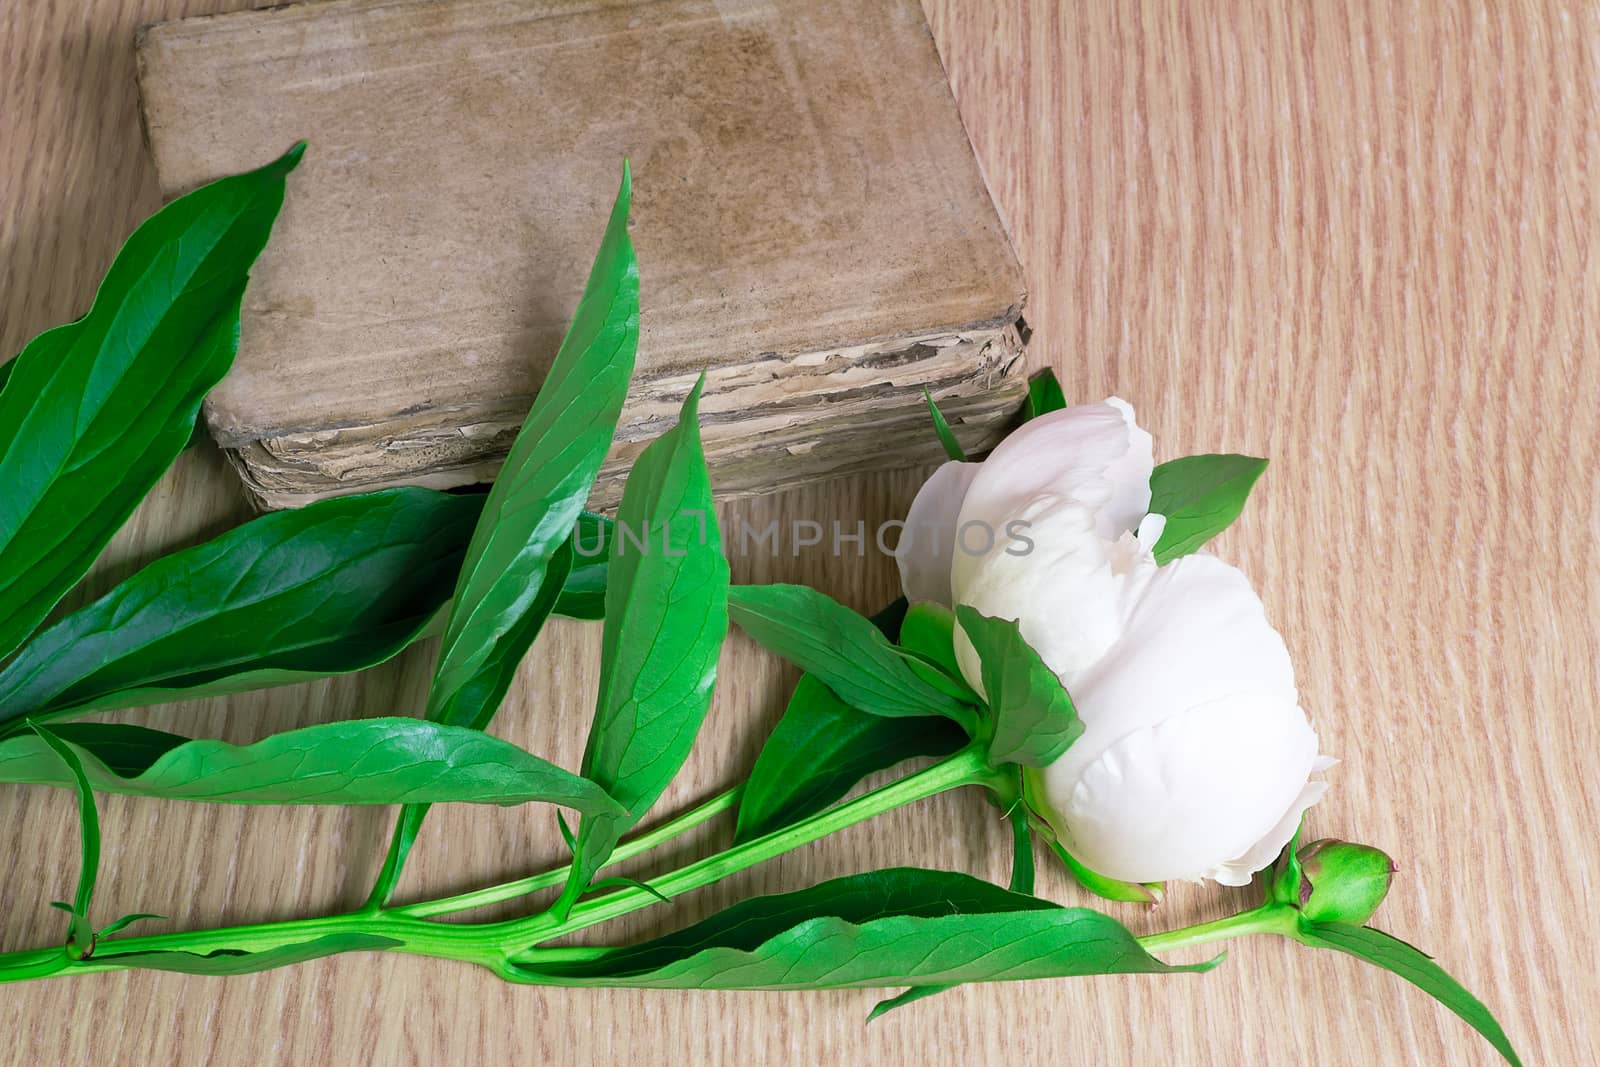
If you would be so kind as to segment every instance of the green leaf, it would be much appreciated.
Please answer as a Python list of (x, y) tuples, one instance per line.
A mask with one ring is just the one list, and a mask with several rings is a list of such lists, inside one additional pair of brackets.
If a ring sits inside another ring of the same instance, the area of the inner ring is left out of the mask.
[[(638, 267), (627, 230), (631, 193), (631, 173), (625, 163), (621, 184), (582, 298), (550, 370), (490, 492), (458, 580), (429, 697), (426, 717), (434, 721), (483, 729), (491, 722), (520, 662), (553, 609), (574, 562), (572, 536), (596, 476), (611, 445), (633, 368), (638, 338)], [(404, 810), (370, 900), (386, 904), (425, 815), (425, 808)]]
[(484, 730), (500, 706), (514, 679), (519, 665), (554, 609), (574, 562), (572, 541), (568, 540), (557, 546), (547, 561), (538, 595), (529, 604), (527, 612), (499, 637), (490, 655), (481, 661), (481, 669), (455, 691), (449, 702), (431, 711), (429, 719)]
[(4, 362), (0, 364), (0, 392), (3, 392), (6, 382), (8, 381), (16, 362), (15, 357), (10, 357)]
[(1035, 867), (1032, 836), (1027, 806), (1019, 802), (1014, 804), (1006, 816), (1013, 833), (1013, 867), (1009, 889), (1013, 892), (1031, 895), (1034, 891), (1036, 871)]
[(1374, 928), (1337, 923), (1301, 922), (1297, 939), (1308, 945), (1339, 950), (1396, 974), (1423, 990), (1468, 1023), (1513, 1065), (1520, 1065), (1520, 1061), (1504, 1032), (1487, 1007), (1447, 973), (1425, 953), (1406, 942)]
[[(945, 667), (916, 651), (904, 647), (895, 649), (918, 678), (961, 705), (975, 708), (983, 703), (982, 699), (966, 682), (963, 676), (958, 672), (953, 675), (947, 672)], [(969, 721), (975, 723), (976, 719), (963, 719)]]
[(80, 820), (81, 861), (79, 875), (73, 903), (67, 909), (71, 916), (67, 940), (71, 952), (80, 959), (88, 957), (94, 950), (95, 934), (89, 918), (89, 911), (97, 878), (101, 843), (95, 798), (84, 766), (71, 746), (41, 725), (31, 724), (35, 736), (22, 739), (37, 744), (43, 749), (45, 761), (77, 791)]
[(589, 887), (590, 892), (610, 888), (631, 888), (640, 890), (656, 898), (659, 902), (671, 904), (671, 898), (644, 882), (631, 878), (619, 876), (614, 876), (592, 882)]
[(750, 899), (676, 933), (584, 960), (541, 961), (537, 948), (512, 959), (513, 976), (532, 982), (569, 985), (725, 989), (805, 989), (945, 985), (963, 982), (1127, 973), (1163, 973), (1206, 970), (1211, 964), (1173, 968), (1148, 955), (1129, 931), (1108, 917), (1085, 909), (1068, 909), (952, 872), (900, 868), (841, 878), (794, 893)]
[(842, 798), (864, 777), (914, 757), (951, 755), (968, 739), (954, 722), (939, 716), (891, 718), (867, 714), (847, 705), (813, 675), (803, 675), (796, 685), (785, 712), (762, 749), (751, 772), (740, 801), (735, 841), (740, 843), (760, 837), (821, 811)]
[(996, 763), (1013, 762), (1035, 767), (1046, 767), (1061, 755), (1085, 730), (1061, 681), (1023, 639), (1017, 622), (986, 617), (967, 605), (958, 606), (957, 619), (980, 657), (982, 681), (994, 722), (994, 734), (990, 746), (991, 759)]
[(149, 769), (159, 757), (178, 746), (190, 742), (190, 738), (132, 724), (88, 722), (62, 722), (51, 725), (50, 730), (58, 737), (87, 752), (113, 772), (123, 777), (134, 777)]
[(448, 599), (483, 497), (403, 488), (318, 502), (303, 509), (266, 514), (204, 544), (172, 554), (144, 568), (103, 597), (40, 633), (0, 674), (0, 724), (18, 719), (117, 708), (257, 689), (365, 669), (389, 659), (421, 635)]
[(1053, 371), (1046, 367), (1034, 375), (1029, 381), (1029, 395), (1025, 406), (1024, 421), (1067, 407), (1063, 391)]
[(379, 935), (362, 933), (341, 933), (322, 936), (305, 942), (257, 951), (221, 949), (205, 954), (176, 951), (160, 951), (102, 954), (95, 957), (97, 962), (114, 963), (127, 968), (163, 971), (209, 976), (234, 976), (259, 972), (347, 952), (380, 951), (403, 947), (404, 941)]
[(971, 720), (970, 709), (917, 675), (879, 629), (867, 619), (814, 589), (797, 585), (736, 586), (730, 591), (729, 606), (732, 619), (761, 645), (817, 677), (849, 705), (874, 715), (916, 717), (938, 714), (962, 722)]
[(158, 914), (150, 913), (134, 913), (119, 917), (96, 933), (96, 939), (103, 939), (124, 929), (137, 922), (149, 920), (161, 920), (167, 917)]
[[(207, 739), (174, 744), (135, 775), (120, 773), (97, 756), (91, 724), (81, 724), (72, 736), (89, 743), (55, 739), (78, 763), (87, 783), (104, 792), (196, 801), (262, 804), (380, 804), (458, 802), (513, 804), (539, 800), (596, 813), (620, 811), (600, 787), (505, 742), (474, 730), (406, 718), (378, 718), (327, 723), (276, 734), (251, 744), (239, 746)], [(0, 781), (69, 786), (75, 779), (42, 738), (22, 735), (0, 742)]]
[(904, 617), (899, 636), (899, 649), (911, 668), (921, 679), (962, 704), (978, 706), (984, 701), (966, 682), (954, 652), (953, 632), (955, 619), (951, 610), (933, 602), (919, 602), (908, 609)]
[(139, 227), (117, 254), (86, 317), (37, 336), (17, 358), (0, 399), (0, 659), (17, 648), (91, 565), (101, 550), (187, 444), (204, 396), (228, 371), (237, 347), (240, 301), (250, 268), (266, 241), (284, 195), (285, 177), (301, 158), (303, 143), (261, 170), (212, 183), (169, 204)]
[(579, 517), (578, 524), (573, 534), (573, 565), (554, 607), (553, 614), (592, 622), (603, 618), (608, 572), (607, 547), (614, 535), (612, 521), (584, 511)]
[(925, 387), (924, 394), (936, 434), (950, 460), (961, 462), (966, 461), (966, 454), (942, 413), (929, 392)]
[(684, 402), (677, 425), (648, 446), (638, 458), (626, 482), (617, 517), (618, 536), (612, 544), (602, 644), (599, 693), (581, 771), (620, 803), (628, 815), (583, 819), (567, 896), (581, 891), (610, 854), (621, 834), (644, 816), (683, 765), (710, 705), (718, 660), (728, 625), (728, 565), (722, 551), (698, 424), (698, 404), (703, 376)]
[(948, 607), (929, 601), (925, 601), (909, 606), (900, 627), (898, 643), (904, 648), (917, 653), (938, 666), (952, 678), (962, 678), (962, 672), (955, 655), (954, 646), (955, 615)]
[(638, 268), (627, 231), (631, 183), (627, 167), (583, 297), (543, 386), (492, 488), (460, 574), (429, 699), (429, 717), (437, 721), (484, 727), (497, 709), (460, 695), (483, 674), (513, 670), (537, 632), (527, 620), (554, 605), (543, 586), (551, 559), (572, 534), (613, 437), (633, 369), (638, 333)]
[[(1014, 803), (1006, 815), (1013, 837), (1013, 865), (1009, 888), (1011, 893), (1032, 896), (1035, 884), (1035, 870), (1032, 838), (1027, 807), (1019, 802)], [(896, 996), (879, 1002), (868, 1015), (867, 1022), (872, 1021), (888, 1012), (955, 987), (954, 985), (912, 986)], [(1017, 776), (1020, 785), (1020, 768)]]
[(577, 838), (562, 814), (557, 811), (556, 820), (560, 834), (569, 852), (575, 854), (577, 850)]
[[(863, 713), (848, 706), (814, 676), (803, 675), (791, 695), (788, 707), (762, 749), (741, 796), (735, 841), (749, 841), (820, 811), (843, 798), (860, 779), (910, 758), (953, 754), (967, 739), (966, 732), (949, 719), (937, 716), (891, 718)], [(906, 638), (905, 623), (915, 624), (916, 610), (901, 596), (872, 617), (871, 622), (889, 641)]]
[(1265, 459), (1233, 454), (1207, 454), (1187, 457), (1160, 464), (1152, 472), (1150, 513), (1166, 516), (1166, 526), (1153, 552), (1159, 564), (1194, 552), (1238, 518), (1253, 485), (1268, 465)]
[(956, 987), (952, 984), (939, 985), (911, 986), (896, 996), (879, 1001), (868, 1014), (866, 1021), (870, 1023), (891, 1011), (949, 990)]

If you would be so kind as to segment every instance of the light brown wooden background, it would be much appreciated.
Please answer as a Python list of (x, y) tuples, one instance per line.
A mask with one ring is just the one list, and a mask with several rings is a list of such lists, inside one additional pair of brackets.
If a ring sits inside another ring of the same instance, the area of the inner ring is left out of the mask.
[[(1344, 758), (1308, 830), (1370, 841), (1397, 855), (1403, 872), (1378, 921), (1430, 950), (1495, 1009), (1529, 1063), (1597, 1063), (1597, 822), (1600, 409), (1600, 13), (1593, 4), (1127, 3), (931, 0), (929, 15), (984, 169), (1029, 275), (1034, 361), (1055, 366), (1072, 398), (1129, 397), (1157, 438), (1158, 458), (1223, 448), (1271, 456), (1271, 470), (1220, 551), (1252, 574), (1296, 657), (1306, 704), (1329, 752)], [(1209, 975), (968, 987), (863, 1026), (872, 993), (769, 995), (562, 992), (507, 987), (467, 967), (405, 958), (354, 957), (234, 980), (124, 974), (6, 990), (10, 1062), (679, 1063), (1491, 1064), (1495, 1057), (1466, 1027), (1395, 978), (1281, 941), (1235, 945), (1226, 966)], [(137, 124), (130, 40), (139, 23), (234, 4), (165, 0), (0, 0), (0, 350), (81, 312), (119, 241), (158, 201)], [(358, 902), (388, 834), (387, 812), (196, 807), (105, 799), (102, 912), (160, 910), (182, 925), (289, 916)], [(1004, 876), (1004, 837), (979, 797), (955, 796), (864, 826), (646, 919), (633, 932), (677, 923), (752, 889), (797, 885), (872, 865), (913, 862)], [(52, 942), (77, 861), (72, 798), (65, 791), (0, 789), (2, 947)], [(429, 665), (426, 651), (366, 677), (129, 716), (173, 729), (241, 740), (314, 720), (419, 709)], [(453, 809), (432, 817), (406, 890), (445, 890), (537, 868), (560, 847), (546, 811)], [(496, 730), (569, 766), (581, 753), (598, 643), (593, 629), (562, 622), (541, 639)], [(703, 796), (747, 767), (792, 677), (741, 638), (731, 641), (709, 727), (668, 807)], [(141, 562), (238, 521), (241, 500), (214, 452), (187, 456), (117, 541), (89, 584), (97, 592)], [(852, 480), (738, 507), (743, 516), (875, 521), (900, 515), (917, 481), (906, 474)], [(808, 580), (866, 609), (893, 594), (890, 566), (813, 554), (736, 562), (736, 578)], [(1251, 894), (1180, 886), (1162, 914), (1117, 913), (1139, 930), (1223, 913)], [(1069, 903), (1084, 899), (1052, 874), (1042, 889)]]

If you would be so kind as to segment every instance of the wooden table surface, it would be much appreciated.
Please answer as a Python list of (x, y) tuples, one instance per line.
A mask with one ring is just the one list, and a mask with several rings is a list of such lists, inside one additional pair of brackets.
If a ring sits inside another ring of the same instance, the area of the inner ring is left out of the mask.
[[(1303, 701), (1337, 767), (1307, 830), (1372, 842), (1397, 856), (1402, 872), (1377, 921), (1429, 950), (1496, 1011), (1529, 1064), (1600, 1063), (1595, 922), (1600, 585), (1600, 10), (1591, 4), (1129, 3), (932, 0), (929, 15), (979, 158), (1029, 277), (1033, 362), (1055, 366), (1072, 398), (1128, 397), (1155, 434), (1159, 458), (1220, 449), (1270, 456), (1273, 466), (1219, 551), (1252, 575), (1296, 658)], [(1496, 1057), (1467, 1027), (1393, 976), (1276, 939), (1239, 942), (1213, 974), (966, 987), (864, 1026), (874, 993), (750, 994), (557, 991), (509, 987), (467, 966), (399, 957), (348, 957), (235, 980), (127, 973), (7, 989), (10, 1063), (533, 1063), (1492, 1064)], [(82, 312), (118, 243), (158, 202), (137, 119), (131, 36), (142, 23), (235, 4), (197, 0), (0, 0), (0, 351)], [(102, 914), (157, 910), (183, 926), (291, 916), (358, 903), (375, 870), (391, 821), (384, 810), (241, 809), (103, 799)], [(672, 926), (743, 894), (897, 862), (950, 866), (1004, 879), (1007, 844), (991, 810), (975, 795), (953, 795), (863, 826), (641, 919), (632, 933)], [(66, 790), (0, 789), (2, 948), (53, 942), (78, 861), (73, 800)], [(360, 678), (127, 714), (126, 719), (235, 740), (336, 717), (419, 710), (431, 649)], [(547, 810), (436, 809), (404, 887), (412, 895), (523, 873), (557, 859), (560, 844)], [(496, 731), (570, 766), (579, 758), (595, 680), (596, 628), (559, 622), (539, 641)], [(794, 675), (739, 638), (729, 641), (718, 699), (690, 764), (662, 811), (706, 795), (748, 766)], [(187, 455), (118, 538), (88, 584), (97, 593), (142, 562), (238, 522), (244, 504), (217, 454)], [(844, 481), (729, 508), (748, 519), (880, 520), (900, 516), (918, 480), (906, 472)], [(895, 591), (887, 561), (809, 554), (735, 561), (735, 579), (809, 581), (867, 610)], [(1224, 913), (1251, 893), (1181, 885), (1158, 915), (1108, 906), (1139, 931)], [(1041, 890), (1066, 903), (1088, 902), (1052, 870)]]

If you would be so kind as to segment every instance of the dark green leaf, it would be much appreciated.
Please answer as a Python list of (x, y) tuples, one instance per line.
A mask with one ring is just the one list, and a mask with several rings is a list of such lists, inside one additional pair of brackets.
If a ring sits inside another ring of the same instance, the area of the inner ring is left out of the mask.
[(93, 952), (95, 935), (88, 915), (97, 878), (100, 853), (100, 836), (96, 804), (89, 778), (77, 752), (66, 742), (41, 725), (31, 724), (35, 736), (18, 739), (37, 744), (50, 768), (76, 788), (80, 818), (81, 861), (74, 901), (68, 909), (71, 917), (67, 941), (73, 953), (81, 959)]
[(393, 938), (363, 933), (342, 933), (322, 936), (306, 942), (253, 952), (229, 949), (221, 949), (205, 954), (176, 951), (162, 951), (100, 954), (95, 957), (97, 962), (118, 964), (129, 968), (211, 976), (233, 976), (259, 972), (347, 952), (380, 951), (402, 947), (404, 942)]
[(13, 357), (7, 359), (4, 363), (0, 363), (0, 392), (3, 392), (5, 385), (8, 380), (15, 365), (16, 359)]
[(1158, 465), (1152, 473), (1150, 513), (1166, 516), (1166, 526), (1153, 552), (1157, 561), (1163, 563), (1194, 552), (1238, 517), (1253, 485), (1268, 465), (1265, 459), (1233, 454), (1207, 454), (1182, 458)]
[(1062, 409), (1067, 406), (1063, 391), (1053, 371), (1047, 367), (1035, 374), (1029, 381), (1029, 394), (1024, 413), (1024, 420), (1031, 419), (1050, 412)]
[(924, 394), (936, 434), (950, 460), (961, 462), (966, 461), (966, 454), (942, 413), (928, 390), (924, 388)]
[(1033, 894), (1036, 876), (1032, 836), (1027, 806), (1019, 801), (1014, 804), (1006, 816), (1013, 833), (1013, 867), (1009, 888), (1013, 893)]
[(211, 541), (157, 560), (96, 601), (40, 633), (0, 674), (0, 724), (21, 718), (84, 712), (256, 689), (364, 669), (389, 659), (422, 634), (449, 597), (483, 499), (478, 495), (451, 495), (423, 489), (403, 488), (318, 502), (303, 509), (266, 514)]
[[(597, 785), (479, 731), (407, 718), (381, 718), (321, 724), (273, 735), (252, 744), (237, 746), (210, 739), (179, 744), (156, 756), (146, 769), (132, 777), (117, 773), (89, 749), (58, 738), (96, 789), (106, 792), (198, 801), (268, 804), (379, 804), (461, 802), (512, 804), (541, 800), (599, 814), (619, 810)], [(0, 742), (0, 781), (61, 785), (72, 784), (73, 777), (39, 737), (22, 735)]]
[(613, 949), (598, 959), (538, 964), (547, 973), (624, 975), (650, 972), (711, 948), (756, 949), (771, 938), (808, 920), (826, 916), (857, 924), (892, 916), (934, 917), (1061, 910), (1048, 901), (1012, 893), (992, 883), (962, 873), (918, 868), (898, 867), (850, 875), (822, 882), (798, 891), (748, 898), (685, 928), (636, 945)]
[[(633, 368), (638, 338), (638, 268), (627, 230), (632, 178), (625, 163), (620, 187), (582, 298), (550, 370), (490, 492), (458, 580), (429, 697), (427, 717), (435, 721), (483, 729), (491, 722), (520, 662), (553, 609), (574, 562), (572, 537), (600, 466), (611, 446)], [(401, 813), (388, 856), (369, 899), (379, 905), (388, 901), (427, 810), (411, 807)]]
[(751, 899), (674, 934), (584, 960), (540, 961), (537, 949), (513, 960), (524, 980), (571, 985), (674, 988), (797, 989), (943, 985), (964, 982), (1126, 973), (1154, 973), (1206, 969), (1210, 964), (1171, 968), (1148, 955), (1128, 931), (1107, 916), (1083, 909), (1067, 909), (957, 873), (903, 868), (841, 878), (795, 893)]
[(994, 762), (1014, 762), (1035, 767), (1049, 766), (1082, 734), (1085, 728), (1059, 679), (1022, 637), (1017, 622), (986, 617), (965, 604), (957, 608), (957, 618), (980, 658), (983, 684), (994, 722), (994, 735), (989, 749)]
[(765, 835), (822, 810), (841, 799), (864, 777), (913, 757), (949, 755), (967, 741), (965, 732), (951, 720), (936, 716), (893, 718), (869, 715), (848, 706), (812, 675), (803, 675), (797, 684), (784, 714), (764, 746), (750, 774), (740, 802), (735, 840), (740, 843)]
[(584, 512), (579, 518), (573, 537), (573, 565), (554, 607), (553, 614), (588, 621), (603, 619), (608, 570), (607, 549), (612, 536), (613, 524), (603, 517)]
[(86, 317), (38, 336), (19, 354), (0, 398), (0, 658), (17, 648), (88, 568), (123, 522), (187, 444), (204, 396), (229, 369), (237, 346), (240, 301), (251, 265), (264, 245), (283, 199), (286, 175), (300, 160), (303, 144), (261, 170), (212, 183), (169, 204), (137, 229), (115, 258)]
[(117, 775), (124, 777), (135, 777), (150, 768), (160, 756), (192, 739), (186, 737), (131, 724), (87, 722), (60, 722), (49, 727), (57, 736), (86, 752)]
[(698, 405), (703, 377), (685, 400), (676, 426), (649, 445), (639, 456), (624, 486), (611, 553), (602, 644), (599, 694), (582, 765), (583, 774), (616, 799), (628, 815), (583, 819), (568, 895), (580, 891), (608, 857), (621, 834), (647, 813), (685, 761), (710, 705), (718, 659), (728, 626), (728, 566), (722, 552), (698, 424)]
[[(785, 713), (764, 746), (742, 794), (735, 840), (748, 841), (822, 810), (843, 797), (861, 779), (912, 757), (949, 755), (965, 742), (967, 734), (951, 720), (937, 716), (894, 718), (865, 714), (848, 706), (814, 676), (804, 675), (796, 685)], [(869, 620), (891, 641), (903, 637), (903, 625), (915, 612), (901, 596)]]
[(814, 589), (796, 585), (761, 586), (736, 586), (730, 591), (729, 606), (732, 619), (761, 645), (814, 675), (851, 706), (874, 715), (916, 717), (938, 714), (961, 721), (971, 720), (967, 707), (918, 676), (872, 622)]
[(1487, 1007), (1457, 982), (1425, 953), (1406, 942), (1374, 928), (1337, 923), (1302, 922), (1298, 940), (1309, 945), (1339, 950), (1396, 974), (1423, 990), (1468, 1023), (1513, 1065), (1520, 1065), (1520, 1061), (1504, 1032)]
[(909, 610), (909, 601), (901, 595), (872, 616), (869, 621), (891, 642), (898, 641), (903, 622)]

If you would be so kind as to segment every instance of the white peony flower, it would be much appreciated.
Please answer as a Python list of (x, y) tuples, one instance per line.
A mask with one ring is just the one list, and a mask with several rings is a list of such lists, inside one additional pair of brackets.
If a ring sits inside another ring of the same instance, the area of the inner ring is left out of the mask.
[[(1046, 414), (1021, 426), (982, 463), (946, 463), (917, 494), (897, 556), (907, 598), (969, 605), (986, 615), (1012, 620), (1069, 691), (1086, 731), (1052, 766), (1028, 773), (1030, 798), (1077, 860), (1105, 876), (1139, 882), (1208, 878), (1243, 886), (1287, 844), (1303, 812), (1327, 787), (1308, 776), (1327, 765), (1298, 701), (1288, 652), (1242, 572), (1203, 552), (1158, 567), (1152, 554), (1164, 519), (1147, 514), (1153, 445), (1128, 405), (1116, 398)], [(982, 692), (977, 656), (958, 627), (955, 651), (968, 682)]]

